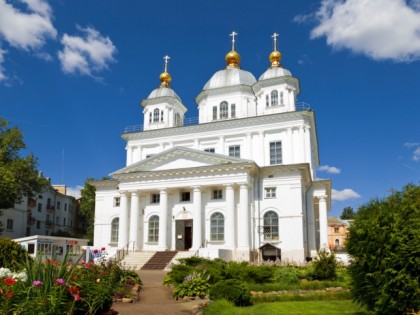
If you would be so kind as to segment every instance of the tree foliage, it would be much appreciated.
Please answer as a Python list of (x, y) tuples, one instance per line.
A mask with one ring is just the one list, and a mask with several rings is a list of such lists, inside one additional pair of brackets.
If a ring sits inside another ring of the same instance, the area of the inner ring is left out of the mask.
[(27, 251), (23, 249), (21, 245), (10, 239), (6, 238), (0, 238), (0, 268), (8, 268), (17, 272), (21, 267), (30, 257)]
[(341, 213), (340, 219), (345, 220), (347, 220), (354, 219), (354, 218), (356, 214), (353, 209), (352, 207), (345, 207), (343, 210), (342, 215)]
[(9, 127), (7, 121), (0, 117), (0, 209), (5, 209), (13, 207), (16, 201), (20, 200), (24, 196), (31, 197), (36, 193), (40, 192), (48, 185), (48, 181), (39, 174), (37, 168), (38, 164), (36, 158), (31, 154), (25, 157), (19, 155), (20, 151), (25, 148), (21, 131), (16, 127)]
[(395, 192), (390, 196), (382, 200), (375, 200), (360, 208), (351, 227), (347, 243), (347, 249), (353, 260), (349, 270), (352, 278), (352, 295), (357, 302), (366, 306), (377, 314), (405, 314), (410, 311), (420, 311), (420, 285), (419, 281), (420, 269), (420, 186), (408, 185), (400, 192)]
[(94, 226), (95, 202), (95, 196), (96, 188), (88, 183), (94, 180), (93, 178), (87, 178), (84, 183), (84, 187), (81, 191), (80, 208), (80, 212), (87, 226), (87, 236), (91, 239), (93, 238)]

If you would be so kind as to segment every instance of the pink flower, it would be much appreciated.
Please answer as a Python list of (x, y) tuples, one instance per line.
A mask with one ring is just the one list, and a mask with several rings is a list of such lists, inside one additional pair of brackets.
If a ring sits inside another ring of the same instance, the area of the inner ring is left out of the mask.
[(64, 286), (66, 286), (67, 285), (65, 281), (61, 278), (57, 278), (59, 279), (55, 279), (57, 280), (55, 281), (57, 285)]
[(81, 299), (80, 295), (78, 294), (77, 294), (73, 296), (75, 301), (80, 301)]
[(9, 299), (13, 297), (13, 293), (9, 290), (7, 290), (5, 294), (6, 294), (6, 295)]
[(32, 286), (34, 287), (38, 287), (44, 284), (43, 283), (43, 282), (38, 280), (34, 280), (36, 281), (33, 281)]
[(103, 247), (101, 249), (102, 251), (106, 251), (104, 250), (107, 248)]

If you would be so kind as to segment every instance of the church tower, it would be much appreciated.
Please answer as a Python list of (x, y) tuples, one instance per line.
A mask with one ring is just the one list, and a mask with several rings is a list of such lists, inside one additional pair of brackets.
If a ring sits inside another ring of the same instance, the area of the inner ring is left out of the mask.
[(144, 118), (143, 130), (148, 130), (182, 126), (184, 118), (187, 108), (183, 105), (181, 100), (171, 87), (170, 83), (172, 79), (170, 74), (168, 72), (168, 64), (169, 56), (164, 56), (164, 71), (160, 76), (161, 83), (159, 87), (151, 92), (147, 98), (140, 103), (144, 108), (143, 112)]
[(270, 114), (295, 111), (296, 109), (296, 97), (300, 92), (299, 81), (292, 76), (291, 72), (283, 67), (280, 62), (282, 57), (281, 53), (277, 49), (277, 41), (278, 33), (272, 34), (274, 49), (269, 58), (271, 65), (260, 77), (257, 83), (253, 87), (257, 101), (258, 110), (258, 114)]

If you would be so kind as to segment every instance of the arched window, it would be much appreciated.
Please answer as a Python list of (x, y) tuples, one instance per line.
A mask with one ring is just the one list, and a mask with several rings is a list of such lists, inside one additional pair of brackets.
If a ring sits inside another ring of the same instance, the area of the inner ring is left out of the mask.
[(119, 226), (119, 218), (117, 217), (118, 218), (114, 218), (111, 223), (111, 243), (116, 243), (118, 242)]
[(155, 109), (153, 112), (153, 122), (155, 123), (159, 122), (159, 116), (160, 112), (159, 109)]
[(271, 93), (271, 106), (277, 106), (278, 104), (278, 94), (277, 90), (273, 90)]
[(268, 211), (264, 216), (264, 240), (278, 240), (279, 238), (279, 230), (278, 215), (273, 211)]
[(335, 239), (335, 247), (339, 247), (340, 245), (339, 239)]
[(211, 241), (223, 241), (224, 239), (224, 218), (223, 214), (219, 213), (215, 213), (211, 216), (210, 221), (210, 227), (211, 235), (210, 237)]
[(224, 101), (220, 103), (220, 119), (228, 118), (228, 103), (225, 101)]
[(284, 99), (283, 92), (280, 92), (280, 105), (283, 105), (284, 103)]
[(156, 214), (149, 219), (148, 234), (148, 242), (155, 243), (157, 243), (159, 238), (159, 218)]

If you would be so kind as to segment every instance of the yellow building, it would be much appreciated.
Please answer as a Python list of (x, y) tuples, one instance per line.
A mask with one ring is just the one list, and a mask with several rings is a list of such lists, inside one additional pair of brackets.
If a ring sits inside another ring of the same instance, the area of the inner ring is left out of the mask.
[(347, 239), (348, 229), (350, 225), (353, 220), (343, 220), (339, 218), (335, 217), (328, 217), (328, 240), (329, 248), (333, 251), (345, 251), (346, 237)]

